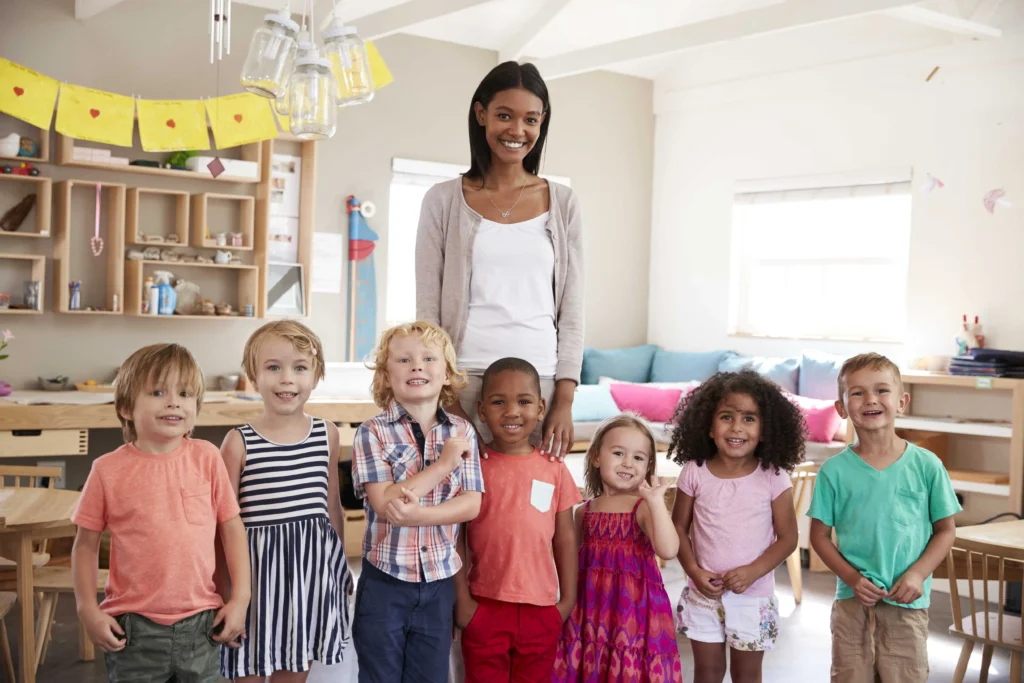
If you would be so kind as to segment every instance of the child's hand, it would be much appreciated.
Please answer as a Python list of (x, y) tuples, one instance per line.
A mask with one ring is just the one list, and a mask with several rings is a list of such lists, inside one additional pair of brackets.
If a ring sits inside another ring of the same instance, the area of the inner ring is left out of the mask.
[(392, 500), (388, 505), (386, 511), (386, 518), (389, 523), (396, 526), (418, 526), (418, 514), (420, 510), (419, 500), (414, 493), (401, 486), (401, 497)]
[(725, 589), (724, 583), (721, 575), (707, 571), (698, 566), (689, 576), (693, 580), (698, 591), (706, 597), (712, 599), (716, 599), (720, 597)]
[(665, 497), (666, 491), (675, 483), (671, 481), (656, 484), (653, 479), (650, 484), (646, 481), (641, 482), (638, 488), (638, 493), (641, 498), (647, 502), (648, 506), (659, 504), (665, 507)]
[(923, 584), (924, 578), (911, 569), (906, 572), (893, 584), (892, 589), (889, 594), (889, 598), (894, 602), (901, 604), (910, 604), (922, 596), (923, 592)]
[(443, 448), (439, 461), (448, 471), (453, 471), (457, 469), (463, 460), (471, 457), (473, 452), (473, 446), (462, 427), (458, 427), (454, 436), (449, 437), (445, 442)]
[(241, 644), (238, 639), (245, 636), (245, 627), (248, 604), (233, 600), (229, 600), (217, 613), (213, 625), (213, 640), (221, 643), (230, 648), (239, 648)]
[(471, 597), (464, 599), (457, 599), (455, 606), (455, 625), (460, 629), (465, 629), (475, 614), (480, 604)]
[(106, 652), (117, 652), (122, 650), (126, 644), (125, 633), (114, 618), (98, 609), (98, 607), (79, 614), (79, 619), (89, 638), (97, 647)]
[(575, 605), (575, 600), (565, 601), (564, 600), (559, 602), (555, 605), (561, 616), (563, 625), (569, 617)]
[(722, 580), (725, 588), (737, 594), (741, 594), (755, 581), (760, 578), (754, 569), (749, 565), (745, 565), (734, 569), (724, 574)]
[(888, 596), (888, 592), (877, 586), (867, 577), (860, 575), (856, 581), (846, 583), (851, 587), (858, 602), (867, 607), (872, 607), (881, 599)]

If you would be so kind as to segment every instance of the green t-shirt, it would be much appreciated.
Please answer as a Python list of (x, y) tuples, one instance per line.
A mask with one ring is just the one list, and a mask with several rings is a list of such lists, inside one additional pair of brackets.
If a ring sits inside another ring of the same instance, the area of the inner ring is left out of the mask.
[[(845, 559), (862, 574), (886, 590), (890, 590), (897, 579), (920, 558), (933, 534), (932, 523), (961, 511), (946, 470), (935, 454), (908, 442), (903, 455), (886, 469), (879, 471), (868, 464), (849, 447), (825, 462), (820, 469), (808, 515), (835, 529), (838, 548)], [(931, 575), (923, 583), (923, 595), (909, 606), (883, 599), (890, 604), (917, 609), (929, 608), (930, 600)], [(853, 590), (838, 578), (836, 600), (854, 598)]]

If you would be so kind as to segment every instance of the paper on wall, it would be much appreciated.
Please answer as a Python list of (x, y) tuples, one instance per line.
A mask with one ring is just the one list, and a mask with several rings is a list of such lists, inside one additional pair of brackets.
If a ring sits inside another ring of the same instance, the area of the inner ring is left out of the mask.
[(332, 293), (336, 294), (341, 292), (344, 260), (343, 237), (342, 233), (335, 233), (313, 232), (313, 256), (311, 280), (311, 288), (312, 292)]

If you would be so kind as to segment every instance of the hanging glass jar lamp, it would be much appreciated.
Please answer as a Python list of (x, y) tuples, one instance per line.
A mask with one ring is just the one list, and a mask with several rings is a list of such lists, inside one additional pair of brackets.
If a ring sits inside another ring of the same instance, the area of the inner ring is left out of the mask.
[(290, 130), (292, 134), (304, 140), (319, 140), (332, 137), (336, 130), (337, 88), (329, 60), (320, 57), (318, 50), (314, 49), (296, 61), (295, 67), (289, 86), (289, 114)]
[(299, 30), (298, 24), (289, 18), (289, 13), (286, 7), (280, 14), (269, 14), (264, 16), (264, 25), (254, 32), (249, 51), (242, 70), (241, 83), (245, 90), (264, 97), (275, 99), (284, 93), (293, 68), (297, 48), (296, 37)]
[(339, 20), (335, 20), (331, 26), (323, 35), (325, 51), (331, 63), (337, 84), (337, 95), (338, 105), (343, 106), (368, 102), (374, 97), (374, 86), (364, 43), (358, 36), (355, 27), (343, 25)]
[[(290, 111), (289, 97), (290, 89), (290, 82), (291, 72), (286, 76), (286, 86), (282, 91), (275, 99), (274, 106), (276, 113), (280, 116), (288, 116)], [(309, 31), (303, 30), (298, 33), (296, 60), (316, 50), (315, 44), (311, 41)]]

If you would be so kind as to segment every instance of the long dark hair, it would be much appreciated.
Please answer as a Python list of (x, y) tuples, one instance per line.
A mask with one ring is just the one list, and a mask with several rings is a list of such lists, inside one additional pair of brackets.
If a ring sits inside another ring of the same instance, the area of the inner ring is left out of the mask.
[(524, 169), (534, 175), (538, 174), (544, 146), (551, 117), (551, 108), (547, 86), (534, 65), (529, 63), (521, 64), (514, 61), (507, 61), (493, 68), (478, 85), (471, 102), (468, 119), (471, 154), (471, 167), (464, 175), (469, 178), (483, 180), (491, 165), (492, 158), (491, 151), (486, 139), (485, 127), (478, 123), (474, 104), (479, 103), (486, 109), (496, 94), (502, 91), (519, 88), (526, 89), (542, 100), (544, 117), (541, 123), (539, 135), (533, 148), (523, 160)]

